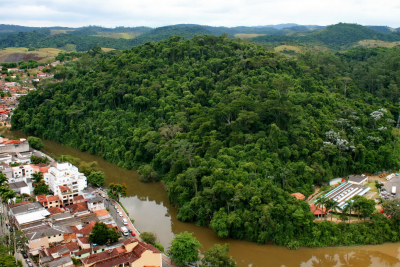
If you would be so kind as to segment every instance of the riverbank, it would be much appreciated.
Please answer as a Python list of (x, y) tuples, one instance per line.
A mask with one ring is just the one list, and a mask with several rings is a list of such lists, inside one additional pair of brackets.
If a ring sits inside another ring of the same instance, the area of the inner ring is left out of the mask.
[[(127, 197), (120, 200), (134, 220), (135, 218), (135, 227), (142, 232), (155, 232), (163, 246), (167, 249), (174, 235), (184, 231), (193, 232), (195, 236), (203, 246), (202, 251), (207, 250), (215, 244), (230, 244), (230, 255), (234, 257), (238, 267), (262, 267), (266, 266), (277, 267), (285, 266), (298, 267), (314, 267), (318, 262), (324, 266), (345, 266), (351, 263), (355, 267), (373, 266), (386, 267), (388, 262), (393, 266), (400, 265), (399, 256), (400, 243), (385, 243), (381, 245), (331, 247), (319, 248), (309, 248), (301, 247), (297, 250), (290, 250), (286, 248), (270, 244), (263, 245), (241, 240), (219, 238), (213, 230), (190, 223), (185, 223), (177, 220), (177, 209), (169, 204), (167, 193), (163, 184), (159, 183), (146, 184), (139, 181), (139, 176), (136, 171), (126, 170), (108, 162), (101, 158), (58, 143), (53, 141), (43, 140), (45, 145), (43, 151), (54, 158), (63, 155), (71, 155), (87, 162), (98, 161), (100, 171), (105, 171), (107, 178), (106, 183), (114, 182), (127, 184), (128, 188)], [(27, 135), (21, 132), (12, 132), (14, 138), (27, 138)], [(327, 257), (333, 260), (329, 263), (325, 262)]]

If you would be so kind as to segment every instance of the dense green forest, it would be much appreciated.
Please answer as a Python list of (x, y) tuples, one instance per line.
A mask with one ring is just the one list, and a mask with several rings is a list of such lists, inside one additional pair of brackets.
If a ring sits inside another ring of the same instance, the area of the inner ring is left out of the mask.
[[(357, 78), (363, 68), (370, 71), (399, 53), (398, 49), (369, 50), (355, 49), (343, 54), (305, 53), (295, 58), (287, 58), (256, 45), (222, 37), (208, 36), (197, 36), (189, 40), (175, 37), (157, 43), (151, 42), (120, 52), (104, 53), (99, 49), (91, 50), (77, 61), (70, 79), (61, 83), (50, 84), (21, 98), (19, 106), (12, 117), (12, 127), (34, 135), (60, 142), (100, 156), (125, 168), (138, 168), (145, 181), (162, 179), (166, 183), (170, 201), (178, 207), (178, 219), (213, 228), (220, 237), (242, 238), (261, 243), (270, 242), (295, 248), (300, 245), (313, 246), (380, 243), (400, 240), (400, 229), (396, 220), (388, 220), (379, 214), (373, 218), (375, 223), (337, 224), (326, 222), (316, 223), (307, 203), (289, 195), (296, 191), (309, 196), (317, 186), (332, 178), (353, 173), (373, 172), (399, 167), (397, 144), (393, 129), (399, 110), (395, 99), (376, 97), (375, 84), (364, 88), (365, 83)], [(389, 85), (398, 82), (399, 65), (394, 63), (381, 74), (394, 79)], [(379, 84), (378, 92), (387, 84)]]

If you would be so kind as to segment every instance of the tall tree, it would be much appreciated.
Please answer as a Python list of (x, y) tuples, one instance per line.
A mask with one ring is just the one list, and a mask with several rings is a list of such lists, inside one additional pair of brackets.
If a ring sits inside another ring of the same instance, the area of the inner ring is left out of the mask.
[(178, 265), (182, 266), (189, 263), (193, 263), (199, 260), (199, 253), (198, 249), (202, 246), (198, 240), (189, 233), (185, 231), (175, 236), (170, 244), (170, 248), (167, 252), (173, 262)]
[(222, 246), (218, 244), (216, 244), (205, 252), (203, 258), (201, 259), (202, 265), (200, 266), (205, 267), (232, 267), (236, 266), (236, 264), (233, 258), (228, 255), (229, 251), (229, 244), (226, 244)]

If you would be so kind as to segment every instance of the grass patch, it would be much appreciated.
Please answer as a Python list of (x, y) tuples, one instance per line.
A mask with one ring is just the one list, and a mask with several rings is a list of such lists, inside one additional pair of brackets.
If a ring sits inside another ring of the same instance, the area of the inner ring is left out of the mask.
[(297, 52), (295, 53), (299, 53), (301, 52), (301, 48), (297, 47), (298, 46), (288, 45), (281, 45), (276, 47), (273, 49), (277, 52), (282, 52), (289, 51), (291, 50)]
[(28, 51), (28, 48), (22, 47), (14, 48), (16, 47), (11, 47), (0, 50), (0, 62), (18, 62), (22, 60), (24, 60), (28, 61), (29, 59), (33, 59), (38, 61), (39, 62), (43, 62), (45, 63), (49, 61), (52, 62), (57, 54), (62, 51), (61, 49), (51, 48), (43, 48), (37, 49), (34, 51)]
[(120, 33), (110, 32), (100, 32), (96, 35), (93, 36), (99, 36), (103, 37), (114, 38), (118, 39), (119, 38), (128, 39), (132, 39), (140, 35), (140, 33), (134, 32), (124, 32)]
[(368, 182), (365, 186), (369, 187), (371, 188), (370, 192), (371, 191), (378, 193), (379, 190), (378, 189), (376, 186), (375, 180), (373, 181)]
[(72, 44), (67, 44), (61, 47), (60, 48), (60, 49), (65, 51), (68, 52), (76, 51), (76, 45)]
[(102, 51), (107, 52), (113, 50), (114, 50), (116, 49), (110, 48), (101, 47)]
[(392, 42), (387, 42), (379, 40), (361, 40), (363, 41), (359, 41), (355, 46), (356, 47), (360, 46), (367, 47), (394, 47), (400, 45), (400, 41)]
[(129, 214), (126, 209), (121, 202), (118, 202), (119, 204), (123, 209), (128, 216), (129, 216)]
[(235, 37), (236, 38), (245, 39), (249, 38), (253, 38), (259, 36), (266, 35), (264, 34), (249, 34), (243, 33), (239, 33), (234, 35)]

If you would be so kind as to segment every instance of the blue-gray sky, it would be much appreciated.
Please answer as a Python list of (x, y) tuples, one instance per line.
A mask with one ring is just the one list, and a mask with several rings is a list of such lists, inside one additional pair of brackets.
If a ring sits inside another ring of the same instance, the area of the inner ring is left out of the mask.
[(262, 0), (204, 0), (200, 1), (194, 0), (146, 0), (142, 1), (132, 0), (20, 0), (16, 1), (0, 0), (0, 24), (10, 24), (30, 26), (62, 26), (77, 27), (91, 25), (96, 25), (108, 27), (124, 26), (128, 27), (139, 26), (145, 26), (156, 27), (183, 23), (187, 23), (216, 26), (252, 26), (287, 23), (326, 25), (335, 24), (340, 22), (351, 23), (356, 23), (364, 25), (385, 25), (393, 27), (400, 27), (400, 2), (395, 0)]

